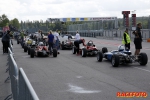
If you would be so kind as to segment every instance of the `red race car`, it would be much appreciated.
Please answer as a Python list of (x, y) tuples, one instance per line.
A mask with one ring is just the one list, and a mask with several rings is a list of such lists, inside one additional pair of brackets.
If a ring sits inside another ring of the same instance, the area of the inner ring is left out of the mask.
[[(30, 49), (30, 57), (33, 58), (35, 57), (33, 56), (38, 56), (36, 57), (41, 56), (49, 56), (50, 52), (49, 54), (48, 46), (44, 45), (43, 42), (39, 42), (39, 43), (35, 49), (33, 48)], [(57, 51), (54, 47), (53, 52), (53, 57), (57, 57)]]
[[(82, 47), (82, 48), (79, 49), (79, 54), (83, 55), (82, 56), (82, 57), (91, 56), (96, 56), (98, 51), (97, 47), (95, 46), (92, 40), (90, 40), (87, 44), (87, 45)], [(73, 46), (72, 53), (75, 54), (76, 54), (76, 48), (77, 47)]]

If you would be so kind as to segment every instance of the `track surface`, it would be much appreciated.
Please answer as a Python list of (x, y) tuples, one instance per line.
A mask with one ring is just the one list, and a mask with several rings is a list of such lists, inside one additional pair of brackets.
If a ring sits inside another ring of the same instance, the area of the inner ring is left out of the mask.
[[(147, 98), (131, 98), (129, 99), (132, 100), (150, 100), (149, 93), (150, 95), (150, 60), (146, 66), (141, 66), (137, 63), (125, 66), (121, 65), (117, 68), (112, 67), (111, 63), (105, 60), (102, 61), (104, 62), (97, 62), (97, 61), (96, 57), (88, 57), (84, 58), (80, 56), (73, 55), (71, 50), (60, 50), (60, 53), (57, 58), (53, 58), (52, 56), (48, 57), (40, 57), (30, 58), (30, 56), (25, 53), (24, 52), (20, 45), (17, 45), (16, 41), (14, 41), (14, 52), (16, 61), (18, 65), (18, 67), (22, 67), (27, 75), (40, 100), (121, 100), (126, 100), (130, 98), (119, 98), (116, 95), (117, 92), (147, 92), (148, 95)], [(100, 49), (103, 47), (107, 47), (109, 51), (117, 48), (118, 45), (121, 44), (121, 41), (113, 40), (108, 40), (92, 38), (88, 38), (86, 37), (85, 39), (87, 43), (89, 40), (93, 40), (95, 45)], [(143, 42), (143, 49), (140, 51), (147, 53), (148, 57), (150, 58), (150, 44), (145, 42)], [(134, 54), (134, 45), (132, 41), (131, 46), (131, 50)]]

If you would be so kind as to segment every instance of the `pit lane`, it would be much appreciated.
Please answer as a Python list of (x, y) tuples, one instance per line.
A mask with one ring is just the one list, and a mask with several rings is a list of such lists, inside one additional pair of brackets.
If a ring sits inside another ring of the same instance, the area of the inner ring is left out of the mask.
[[(120, 65), (120, 66), (116, 68), (112, 67), (111, 63), (105, 60), (101, 62), (97, 62), (97, 61), (96, 57), (86, 57), (84, 58), (80, 56), (73, 55), (71, 50), (60, 50), (60, 53), (57, 58), (53, 58), (52, 56), (48, 57), (40, 57), (30, 58), (30, 56), (25, 53), (21, 46), (16, 43), (16, 41), (14, 41), (14, 54), (18, 67), (22, 67), (27, 75), (32, 85), (40, 99), (41, 100), (72, 100), (70, 99), (77, 100), (109, 100), (124, 99), (128, 99), (126, 98), (117, 98), (116, 95), (117, 92), (146, 92), (150, 95), (150, 79), (149, 81), (150, 73), (150, 62), (145, 66), (141, 66), (137, 63), (128, 65)], [(92, 38), (86, 38), (88, 37), (85, 38), (86, 42), (87, 42), (91, 39), (97, 47), (97, 48), (101, 49), (103, 47), (107, 47), (109, 51), (117, 48), (118, 45), (121, 44), (121, 41), (115, 40), (108, 40)], [(147, 53), (147, 54), (150, 59), (150, 54), (149, 43), (143, 42), (143, 49), (140, 51)], [(132, 41), (131, 46), (131, 50), (133, 54), (134, 52), (134, 45)], [(145, 100), (150, 100), (150, 97), (148, 96)], [(137, 99), (139, 100), (144, 98), (139, 98)], [(132, 99), (136, 99), (138, 98), (130, 98)]]

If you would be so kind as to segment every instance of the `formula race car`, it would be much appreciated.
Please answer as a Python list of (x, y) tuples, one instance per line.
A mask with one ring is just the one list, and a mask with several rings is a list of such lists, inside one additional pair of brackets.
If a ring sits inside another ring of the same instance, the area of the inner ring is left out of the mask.
[(69, 39), (70, 40), (62, 41), (62, 43), (60, 43), (60, 49), (63, 50), (68, 49), (72, 49), (73, 47), (73, 41)]
[[(84, 46), (80, 49), (79, 50), (79, 54), (83, 55), (82, 56), (82, 57), (86, 57), (88, 55), (89, 56), (93, 56), (97, 55), (98, 50), (94, 44), (93, 45), (93, 41), (90, 40), (87, 44), (88, 45)], [(75, 54), (76, 54), (76, 48), (77, 47), (73, 46), (72, 53)]]
[[(37, 48), (30, 48), (30, 57), (33, 58), (35, 57), (33, 56), (38, 56), (36, 57), (41, 56), (47, 56), (48, 57), (50, 53), (49, 52), (48, 47), (46, 45), (45, 46), (43, 42), (39, 42), (38, 46), (35, 47)], [(53, 57), (57, 57), (57, 51), (54, 47), (53, 52)]]
[(121, 64), (125, 64), (138, 62), (140, 65), (146, 65), (148, 61), (148, 58), (146, 53), (140, 53), (137, 57), (137, 58), (133, 55), (132, 55), (131, 51), (130, 51), (126, 49), (125, 49), (124, 45), (119, 45), (118, 48), (118, 50), (113, 50), (109, 52), (108, 51), (106, 47), (102, 48), (102, 51), (98, 51), (97, 58), (97, 59), (100, 63), (104, 57), (106, 59), (110, 61), (111, 61), (111, 63), (113, 67), (117, 67)]

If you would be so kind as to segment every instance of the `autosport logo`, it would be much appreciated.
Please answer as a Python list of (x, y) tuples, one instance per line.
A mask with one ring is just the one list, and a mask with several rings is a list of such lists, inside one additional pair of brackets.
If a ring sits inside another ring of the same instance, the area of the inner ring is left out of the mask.
[(143, 98), (141, 97), (145, 98), (149, 95), (145, 92), (117, 92), (116, 95), (118, 97), (131, 98), (136, 97), (137, 98), (141, 98), (139, 97)]

